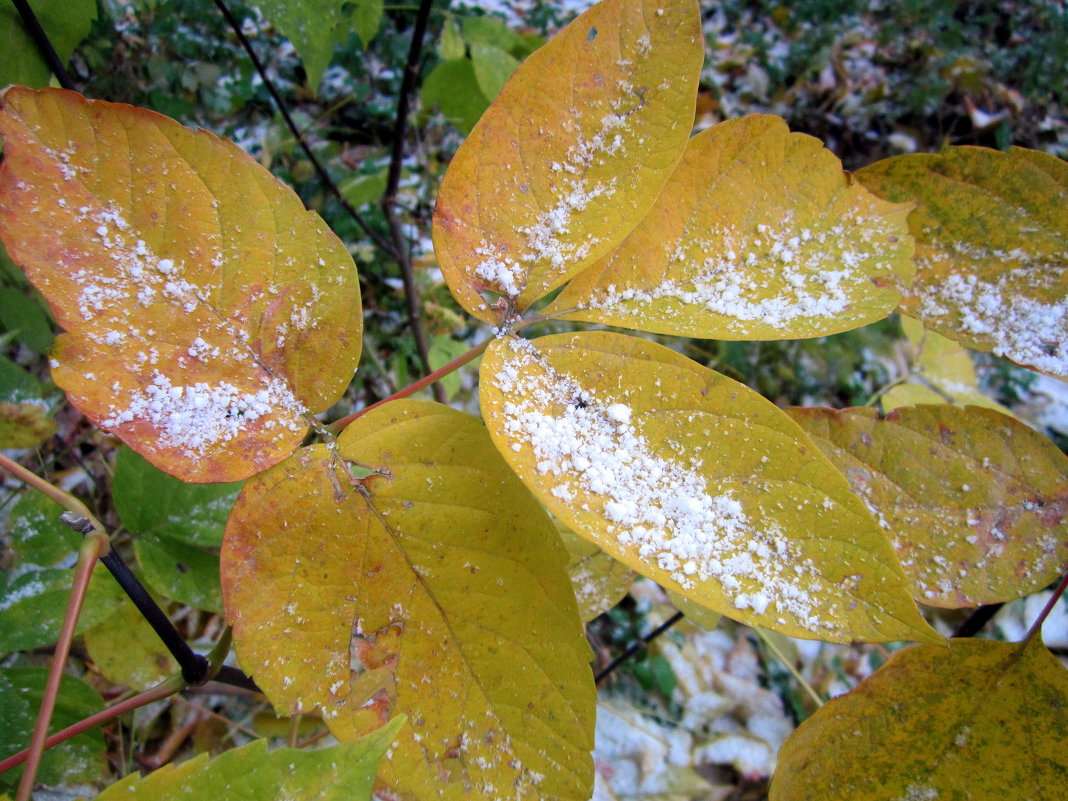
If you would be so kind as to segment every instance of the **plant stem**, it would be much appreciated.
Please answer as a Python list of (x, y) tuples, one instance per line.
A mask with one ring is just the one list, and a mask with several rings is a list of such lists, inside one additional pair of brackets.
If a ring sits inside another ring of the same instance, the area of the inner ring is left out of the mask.
[(1029, 629), (1024, 638), (1024, 642), (1028, 642), (1040, 633), (1043, 623), (1052, 611), (1057, 602), (1065, 592), (1068, 587), (1068, 574), (1064, 575), (1049, 600)]
[(632, 644), (621, 654), (613, 660), (601, 671), (595, 675), (595, 684), (598, 684), (616, 670), (619, 666), (632, 657), (654, 640), (673, 626), (684, 617), (683, 612), (676, 612), (673, 616), (638, 641)]
[(241, 24), (234, 16), (223, 0), (215, 0), (215, 4), (224, 17), (249, 57), (282, 116), (284, 121), (315, 170), (319, 178), (362, 231), (382, 250), (392, 256), (394, 251), (387, 242), (374, 231), (342, 194), (312, 150), (289, 113), (287, 107), (241, 28)]
[(40, 764), (66, 663), (74, 636), (76, 623), (84, 601), (90, 579), (98, 557), (110, 548), (108, 539), (101, 529), (94, 529), (87, 535), (80, 548), (70, 598), (55, 651), (37, 719), (26, 758), (26, 766), (20, 781), (15, 801), (29, 801)]
[(89, 522), (94, 529), (100, 532), (104, 532), (105, 528), (82, 502), (75, 497), (44, 480), (26, 468), (0, 453), (0, 465), (28, 485), (50, 498), (64, 508)]
[(34, 12), (26, 0), (12, 0), (15, 7), (27, 31), (62, 88), (70, 90), (74, 90), (74, 83), (63, 62), (58, 55)]
[(328, 426), (330, 430), (338, 434), (346, 427), (358, 418), (375, 408), (391, 401), (400, 399), (411, 395), (480, 356), (494, 339), (490, 338), (430, 374), (389, 396), (365, 408), (338, 420)]
[[(168, 697), (182, 690), (186, 685), (180, 674), (167, 679), (149, 690), (121, 701), (62, 730), (47, 737), (43, 743), (46, 748), (52, 747), (137, 708)], [(30, 749), (25, 749), (0, 762), (0, 774), (5, 772), (27, 761)]]
[[(386, 188), (380, 203), (389, 224), (393, 243), (393, 255), (399, 266), (404, 287), (409, 325), (425, 373), (431, 373), (428, 344), (422, 326), (422, 308), (408, 249), (408, 243), (396, 213), (397, 195), (402, 171), (411, 95), (418, 79), (420, 58), (428, 22), (434, 0), (421, 0), (414, 25), (399, 95), (393, 134), (392, 149)], [(433, 389), (436, 400), (442, 404), (446, 401), (444, 389), (435, 383)]]
[(803, 676), (791, 660), (786, 657), (770, 637), (762, 630), (758, 628), (754, 628), (754, 630), (765, 645), (787, 669), (799, 684), (815, 702), (818, 707), (822, 707), (825, 702), (806, 679)]

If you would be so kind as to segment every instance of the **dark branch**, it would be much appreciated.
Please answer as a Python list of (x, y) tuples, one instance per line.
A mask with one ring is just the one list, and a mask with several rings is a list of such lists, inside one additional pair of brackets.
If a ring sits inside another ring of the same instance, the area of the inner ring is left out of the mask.
[(981, 606), (974, 610), (968, 618), (964, 620), (952, 634), (951, 637), (956, 638), (972, 637), (980, 631), (997, 613), (1004, 605), (1004, 603), (993, 604)]
[(12, 0), (15, 7), (24, 25), (50, 69), (62, 88), (71, 90), (75, 88), (74, 83), (63, 62), (58, 55), (34, 12), (26, 0)]
[(114, 549), (100, 558), (144, 617), (150, 624), (170, 652), (179, 663), (184, 680), (191, 685), (200, 685), (209, 679), (210, 665), (208, 659), (192, 650), (162, 610)]
[[(386, 189), (381, 201), (381, 205), (390, 227), (393, 243), (393, 254), (400, 268), (405, 292), (409, 325), (425, 375), (432, 372), (428, 346), (422, 325), (422, 309), (408, 249), (408, 243), (396, 213), (396, 198), (401, 176), (411, 97), (417, 83), (423, 43), (434, 0), (421, 0), (414, 25), (401, 86), (393, 135), (392, 150)], [(436, 382), (432, 387), (436, 399), (443, 403), (447, 400), (442, 386)]]
[(395, 256), (393, 247), (375, 232), (343, 195), (311, 149), (289, 112), (282, 98), (267, 73), (262, 63), (242, 31), (240, 23), (233, 15), (223, 0), (215, 0), (216, 5), (225, 18), (252, 62), (283, 118), (286, 124), (312, 165), (320, 179), (334, 197), (366, 235), (380, 248), (392, 257)]
[(632, 644), (606, 667), (595, 675), (595, 684), (598, 684), (612, 673), (620, 666), (677, 623), (684, 617), (683, 612), (676, 612), (673, 616), (638, 641)]
[(237, 668), (227, 665), (223, 665), (212, 679), (214, 681), (259, 693), (263, 692), (254, 681)]

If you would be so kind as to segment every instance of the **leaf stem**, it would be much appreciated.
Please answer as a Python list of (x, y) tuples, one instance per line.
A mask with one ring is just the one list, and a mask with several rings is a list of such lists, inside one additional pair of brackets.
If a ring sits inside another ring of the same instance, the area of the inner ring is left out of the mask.
[[(168, 697), (182, 690), (186, 685), (180, 675), (175, 675), (144, 692), (121, 701), (47, 737), (44, 742), (45, 748), (50, 748), (137, 708)], [(0, 762), (0, 774), (14, 768), (27, 761), (30, 749), (25, 749)]]
[(680, 610), (663, 623), (637, 641), (631, 644), (625, 651), (610, 662), (605, 668), (595, 675), (594, 681), (596, 685), (613, 673), (619, 666), (632, 657), (658, 637), (677, 623), (685, 616)]
[(6, 469), (29, 486), (45, 495), (70, 512), (88, 521), (94, 529), (100, 532), (107, 531), (83, 503), (75, 497), (53, 485), (0, 452), (0, 465)]
[[(400, 269), (405, 295), (409, 325), (425, 373), (431, 373), (428, 345), (422, 325), (422, 308), (406, 239), (400, 222), (396, 215), (397, 195), (401, 177), (411, 97), (419, 74), (419, 63), (428, 23), (434, 0), (421, 0), (414, 24), (409, 49), (401, 83), (393, 132), (392, 149), (386, 187), (381, 200), (381, 207), (388, 221), (393, 241), (393, 255)], [(434, 382), (433, 387), (435, 399), (442, 404), (446, 401), (444, 388)]]
[(90, 579), (98, 557), (110, 548), (109, 540), (101, 529), (91, 529), (80, 547), (70, 597), (51, 665), (40, 708), (26, 758), (26, 765), (17, 790), (16, 801), (29, 801), (48, 736), (48, 732), (75, 631), (75, 627), (84, 601)]
[(494, 339), (490, 338), (433, 372), (384, 399), (331, 423), (327, 428), (335, 433), (339, 433), (351, 423), (373, 409), (389, 402), (407, 397), (437, 381), (441, 378), (480, 356)]
[(818, 707), (822, 707), (825, 702), (806, 679), (802, 675), (793, 662), (786, 657), (770, 637), (762, 630), (758, 628), (754, 628), (754, 630), (765, 645), (787, 669), (798, 683), (808, 694), (814, 701)]
[(1053, 609), (1055, 605), (1068, 588), (1068, 573), (1066, 573), (1057, 586), (1049, 600), (1029, 629), (1024, 638), (1024, 642), (1028, 642), (1038, 635), (1041, 630), (1043, 624)]

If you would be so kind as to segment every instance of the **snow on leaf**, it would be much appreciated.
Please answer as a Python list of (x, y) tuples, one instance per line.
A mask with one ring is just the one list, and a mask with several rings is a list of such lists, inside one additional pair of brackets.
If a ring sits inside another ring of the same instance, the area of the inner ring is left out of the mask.
[(358, 740), (322, 749), (276, 748), (268, 752), (266, 739), (255, 740), (241, 747), (229, 750), (213, 758), (204, 752), (182, 763), (171, 763), (144, 777), (135, 773), (110, 786), (97, 796), (97, 801), (112, 801), (119, 799), (134, 801), (183, 801), (190, 798), (211, 798), (216, 801), (370, 801), (377, 766), (399, 731), (403, 731), (404, 720), (399, 716), (382, 728)]
[(812, 337), (849, 330), (884, 317), (898, 305), (900, 287), (912, 277), (912, 242), (905, 223), (908, 207), (881, 202), (843, 173), (838, 159), (812, 137), (790, 133), (782, 119), (765, 115), (755, 115), (719, 124), (695, 136), (652, 209), (621, 246), (575, 278), (551, 307), (563, 318), (605, 323), (661, 333), (732, 340)]
[(3, 94), (0, 121), (6, 155), (0, 173), (0, 239), (48, 301), (65, 333), (56, 339), (52, 377), (85, 414), (161, 468), (187, 481), (227, 481), (258, 472), (293, 452), (307, 431), (306, 415), (332, 406), (350, 381), (359, 355), (361, 319), (356, 270), (344, 245), (286, 188), (233, 144), (148, 111), (95, 101), (59, 89), (34, 92), (16, 87)]
[[(434, 245), (442, 272), (459, 303), (478, 319), (499, 324), (507, 314), (524, 309), (616, 245), (647, 211), (681, 154), (693, 123), (693, 99), (703, 54), (697, 4), (690, 1), (663, 3), (647, 0), (604, 0), (576, 19), (520, 66), (458, 151), (442, 183), (434, 216)], [(482, 292), (497, 294), (500, 304), (491, 306)]]
[(1061, 797), (1068, 775), (1068, 736), (1063, 711), (1068, 700), (1068, 674), (1037, 637), (1023, 644), (954, 638), (946, 648), (921, 645), (897, 652), (883, 667), (850, 692), (832, 700), (807, 719), (783, 745), (770, 790), (770, 801), (824, 801), (831, 798), (873, 801), (927, 801), (964, 798), (1026, 801)]
[(671, 590), (740, 621), (798, 636), (836, 641), (862, 640), (936, 639), (906, 594), (904, 577), (888, 542), (846, 481), (786, 415), (750, 389), (658, 345), (615, 333), (578, 333), (529, 341), (506, 338), (492, 342), (482, 363), (480, 385), (481, 407), (494, 442), (518, 475), (560, 520), (623, 562)]
[(905, 293), (903, 308), (925, 325), (969, 347), (1002, 356), (1026, 367), (1068, 378), (1068, 228), (1068, 165), (1054, 156), (1018, 148), (1003, 152), (975, 147), (955, 147), (938, 154), (913, 154), (886, 159), (861, 170), (855, 176), (871, 191), (890, 200), (919, 202), (909, 219), (909, 227), (917, 243), (917, 275), (912, 287)]
[(309, 448), (247, 483), (228, 522), (222, 557), (224, 597), (240, 660), (281, 712), (319, 711), (335, 736), (343, 740), (374, 727), (397, 711), (410, 719), (380, 777), (405, 798), (534, 798), (587, 799), (591, 790), (594, 693), (588, 649), (566, 570), (567, 555), (547, 515), (498, 456), (480, 421), (459, 412), (426, 402), (398, 401), (368, 413), (347, 428), (338, 440), (339, 456), (377, 471), (355, 486), (324, 445)]
[(908, 577), (913, 598), (927, 605), (954, 608), (994, 603), (1022, 597), (1050, 585), (1068, 566), (1068, 459), (1051, 441), (1014, 419), (985, 408), (927, 405), (897, 409), (882, 419), (870, 408), (843, 409), (795, 408), (788, 411), (847, 478), (890, 537)]
[(617, 605), (627, 594), (637, 574), (627, 566), (606, 553), (594, 543), (576, 534), (557, 521), (557, 529), (570, 557), (568, 570), (582, 619), (587, 623)]

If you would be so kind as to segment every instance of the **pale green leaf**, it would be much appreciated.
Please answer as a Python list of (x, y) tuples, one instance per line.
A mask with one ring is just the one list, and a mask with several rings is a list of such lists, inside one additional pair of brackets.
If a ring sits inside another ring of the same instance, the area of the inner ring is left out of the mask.
[[(13, 4), (9, 2), (0, 4), (0, 53), (4, 54), (0, 61), (0, 89), (12, 84), (41, 88), (48, 85), (51, 71), (25, 27)], [(67, 63), (73, 50), (89, 33), (93, 22), (97, 17), (97, 0), (34, 0), (30, 5), (62, 62)]]
[(191, 798), (209, 798), (213, 801), (370, 801), (377, 766), (406, 721), (399, 716), (380, 729), (357, 740), (318, 750), (290, 748), (267, 750), (267, 740), (256, 740), (244, 746), (226, 751), (211, 760), (206, 752), (184, 762), (168, 764), (145, 777), (135, 773), (110, 786), (96, 797), (96, 801), (185, 801)]
[(588, 332), (544, 337), (530, 342), (506, 337), (492, 342), (482, 361), (480, 385), (482, 411), (495, 444), (522, 480), (559, 519), (618, 559), (667, 588), (739, 621), (802, 637), (835, 641), (916, 639), (938, 641), (908, 596), (904, 577), (891, 546), (849, 484), (790, 418), (755, 392), (660, 345), (618, 334)]
[(887, 316), (899, 303), (899, 292), (912, 276), (912, 241), (905, 222), (909, 207), (880, 201), (843, 173), (839, 160), (815, 138), (790, 132), (782, 119), (766, 115), (754, 115), (718, 124), (692, 138), (680, 162), (649, 213), (618, 249), (575, 278), (548, 311), (563, 317), (676, 335), (733, 340), (768, 340), (820, 336), (853, 329)]
[(918, 646), (898, 652), (883, 667), (850, 692), (831, 700), (804, 722), (782, 746), (770, 792), (770, 801), (827, 801), (831, 799), (874, 801), (955, 801), (959, 799), (1010, 801), (1044, 801), (1061, 797), (1068, 782), (1068, 724), (1063, 710), (1068, 706), (1068, 673), (1036, 637), (1027, 644), (960, 639), (950, 641), (950, 648)]
[(926, 605), (955, 608), (1000, 602), (1022, 597), (1050, 585), (1068, 566), (1068, 459), (1049, 439), (1014, 419), (985, 408), (927, 405), (899, 408), (882, 419), (873, 408), (843, 409), (795, 408), (788, 411), (848, 479), (892, 541), (908, 577), (912, 596)]
[(436, 107), (454, 125), (464, 133), (469, 133), (489, 105), (489, 100), (481, 93), (474, 70), (474, 66), (470, 59), (463, 58), (451, 61), (445, 61), (435, 67), (423, 82), (421, 89), (421, 101), (424, 111), (428, 112)]
[(438, 46), (438, 53), (443, 60), (455, 60), (464, 58), (466, 54), (466, 46), (454, 18), (449, 17), (443, 27)]
[(141, 692), (180, 672), (180, 667), (151, 625), (137, 607), (127, 599), (123, 599), (114, 612), (84, 631), (83, 639), (86, 650), (97, 671), (113, 683), (128, 686)]
[(503, 88), (505, 84), (518, 67), (519, 62), (506, 51), (495, 45), (478, 43), (471, 43), (471, 57), (477, 82), (483, 95), (491, 100), (497, 96)]
[(1003, 152), (977, 147), (955, 147), (938, 154), (912, 154), (885, 159), (857, 172), (856, 177), (874, 193), (893, 201), (918, 203), (909, 218), (909, 228), (916, 240), (917, 275), (903, 302), (903, 308), (927, 326), (974, 349), (991, 352), (1025, 366), (1065, 378), (1068, 372), (1068, 164), (1052, 155), (1016, 148)]
[(318, 711), (337, 738), (346, 740), (401, 711), (410, 719), (382, 770), (381, 780), (406, 798), (467, 799), (474, 788), (487, 797), (589, 799), (594, 695), (587, 645), (566, 571), (567, 556), (547, 515), (498, 456), (480, 420), (436, 404), (409, 400), (389, 403), (357, 419), (337, 440), (339, 457), (377, 470), (377, 474), (355, 482), (325, 446), (313, 446), (247, 483), (230, 516), (222, 556), (223, 588), (239, 658), (281, 714)]
[(497, 324), (521, 311), (614, 248), (646, 213), (683, 152), (694, 118), (693, 99), (703, 56), (699, 14), (695, 1), (661, 3), (654, 0), (605, 0), (584, 13), (523, 62), (457, 152), (443, 180), (435, 209), (433, 237), (437, 258), (448, 285), (460, 304), (478, 319)]

